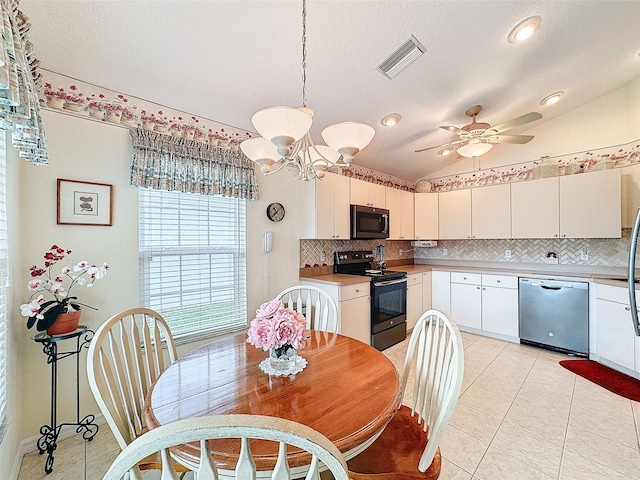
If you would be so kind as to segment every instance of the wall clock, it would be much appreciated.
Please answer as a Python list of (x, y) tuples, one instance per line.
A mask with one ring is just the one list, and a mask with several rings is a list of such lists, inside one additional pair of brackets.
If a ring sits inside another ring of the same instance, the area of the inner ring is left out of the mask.
[(268, 219), (274, 222), (278, 222), (282, 220), (285, 215), (285, 211), (284, 206), (280, 203), (272, 203), (268, 205), (266, 212)]

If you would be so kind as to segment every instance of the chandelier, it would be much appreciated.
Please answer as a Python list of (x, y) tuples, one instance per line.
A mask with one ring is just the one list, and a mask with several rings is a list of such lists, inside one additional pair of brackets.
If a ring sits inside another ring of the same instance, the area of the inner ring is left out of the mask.
[(260, 166), (260, 171), (265, 175), (276, 173), (283, 169), (294, 172), (294, 179), (308, 181), (316, 178), (321, 179), (327, 170), (335, 167), (345, 168), (350, 166), (356, 154), (370, 143), (375, 133), (374, 128), (366, 124), (354, 122), (342, 122), (326, 127), (321, 134), (327, 145), (314, 145), (309, 133), (313, 120), (314, 111), (306, 105), (306, 0), (302, 1), (302, 107), (296, 108), (281, 106), (271, 107), (260, 110), (253, 115), (251, 121), (260, 136), (246, 140), (239, 145), (245, 155)]

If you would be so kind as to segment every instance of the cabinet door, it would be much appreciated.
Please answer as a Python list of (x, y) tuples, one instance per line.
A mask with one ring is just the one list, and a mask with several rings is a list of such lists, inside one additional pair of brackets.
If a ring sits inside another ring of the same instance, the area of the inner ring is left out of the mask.
[(400, 190), (401, 196), (401, 239), (411, 239), (415, 238), (414, 227), (414, 193), (412, 192)]
[(361, 341), (369, 345), (371, 344), (370, 317), (370, 296), (363, 296), (340, 302), (341, 316), (341, 334)]
[(316, 196), (316, 207), (315, 212), (306, 212), (307, 215), (315, 215), (316, 219), (316, 233), (315, 238), (322, 239), (330, 239), (335, 237), (335, 217), (334, 198), (335, 178), (338, 175), (326, 174), (324, 178), (320, 181), (315, 180)]
[(350, 203), (358, 205), (369, 205), (369, 186), (368, 182), (354, 178), (350, 178)]
[[(334, 238), (343, 239), (350, 239), (350, 215), (349, 192), (349, 177), (341, 175), (333, 175), (334, 183), (333, 203), (334, 211)], [(322, 210), (323, 206), (321, 203), (318, 208)], [(322, 183), (324, 179), (322, 181), (317, 183)]]
[(366, 182), (369, 188), (369, 205), (373, 207), (380, 208), (386, 208), (386, 186), (374, 183), (370, 183)]
[(390, 235), (389, 239), (400, 239), (402, 234), (402, 204), (401, 191), (395, 188), (387, 187), (386, 190), (386, 207), (389, 211), (389, 235)]
[(496, 333), (513, 337), (519, 337), (518, 318), (518, 289), (513, 289), (490, 287), (482, 287), (482, 330)]
[(423, 314), (422, 305), (423, 301), (422, 296), (422, 284), (416, 284), (407, 286), (407, 330), (413, 329), (416, 324), (418, 319)]
[(421, 193), (414, 195), (414, 212), (415, 238), (420, 239), (439, 239), (438, 226), (439, 193)]
[(464, 189), (439, 194), (439, 239), (466, 239), (471, 238), (471, 189)]
[(510, 184), (503, 184), (494, 186), (475, 188), (471, 189), (471, 208), (472, 214), (471, 216), (472, 226), (471, 230), (472, 238), (485, 239), (504, 239), (511, 238), (511, 211)]
[(425, 312), (432, 308), (432, 272), (423, 272), (422, 284), (423, 288), (422, 297), (422, 311)]
[(481, 317), (481, 287), (478, 285), (451, 283), (451, 318), (458, 326), (474, 328), (480, 330), (482, 326)]
[(450, 272), (436, 271), (432, 271), (432, 308), (441, 312), (448, 316), (451, 314), (451, 307)]
[(635, 336), (630, 313), (625, 308), (627, 305), (597, 298), (596, 303), (596, 343), (595, 352), (598, 356), (625, 367), (634, 370), (635, 368)]
[(511, 183), (511, 202), (512, 238), (553, 238), (559, 236), (559, 194), (558, 177)]
[(570, 238), (621, 238), (621, 192), (620, 169), (612, 169), (603, 171), (559, 177), (560, 219), (560, 236)]

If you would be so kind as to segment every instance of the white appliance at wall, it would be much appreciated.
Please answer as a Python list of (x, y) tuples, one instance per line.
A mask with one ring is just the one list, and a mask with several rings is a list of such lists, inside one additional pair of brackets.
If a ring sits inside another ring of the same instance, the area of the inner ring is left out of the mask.
[(628, 271), (628, 283), (630, 303), (630, 310), (636, 336), (640, 336), (640, 326), (638, 316), (638, 310), (636, 300), (635, 290), (636, 280), (635, 275), (636, 253), (640, 228), (640, 207), (636, 216), (631, 237), (630, 245)]

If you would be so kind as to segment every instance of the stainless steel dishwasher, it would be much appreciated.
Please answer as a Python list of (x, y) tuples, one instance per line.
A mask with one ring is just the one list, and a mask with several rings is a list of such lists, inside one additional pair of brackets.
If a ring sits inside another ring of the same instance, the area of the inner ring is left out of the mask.
[(584, 356), (588, 356), (588, 283), (528, 278), (519, 278), (519, 322), (521, 343), (525, 343)]

